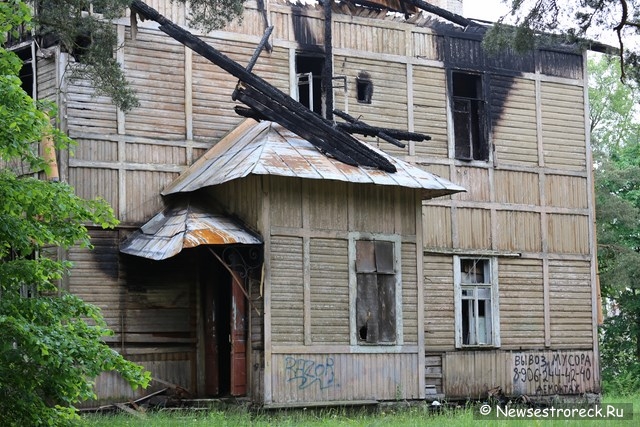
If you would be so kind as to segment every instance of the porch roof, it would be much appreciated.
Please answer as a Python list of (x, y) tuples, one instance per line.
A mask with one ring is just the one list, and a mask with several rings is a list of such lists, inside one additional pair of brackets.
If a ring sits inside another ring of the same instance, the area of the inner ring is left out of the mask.
[(205, 245), (244, 244), (262, 244), (260, 238), (232, 218), (220, 213), (214, 213), (208, 208), (194, 204), (188, 200), (176, 202), (157, 214), (120, 245), (120, 252), (155, 260), (160, 260), (172, 257), (182, 251), (182, 249)]
[(390, 161), (396, 168), (397, 172), (388, 172), (368, 167), (347, 165), (321, 152), (309, 142), (276, 123), (268, 121), (257, 122), (252, 119), (247, 119), (227, 135), (163, 190), (162, 195), (190, 192), (206, 187), (220, 184), (252, 174), (261, 175), (273, 175), (313, 179), (331, 180), (367, 184), (385, 185), (421, 189), (423, 199), (431, 198), (466, 191), (464, 188), (418, 167), (393, 157), (374, 147), (367, 146)]

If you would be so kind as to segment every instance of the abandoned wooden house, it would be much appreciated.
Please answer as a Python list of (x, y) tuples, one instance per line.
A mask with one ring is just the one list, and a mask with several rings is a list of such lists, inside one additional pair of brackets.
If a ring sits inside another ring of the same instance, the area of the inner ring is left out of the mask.
[[(461, 1), (437, 1), (455, 13), (425, 14), (430, 4), (419, 0), (346, 0), (330, 6), (290, 4), (284, 1), (246, 2), (244, 19), (216, 32), (184, 36), (179, 27), (188, 28), (184, 6), (165, 0), (148, 0), (168, 21), (160, 21), (136, 2), (137, 25), (128, 17), (115, 22), (121, 46), (116, 55), (140, 100), (140, 106), (126, 115), (84, 82), (65, 80), (65, 68), (83, 66), (57, 47), (26, 42), (15, 47), (27, 62), (25, 78), (36, 97), (58, 102), (60, 127), (79, 143), (73, 153), (59, 152), (60, 175), (84, 198), (105, 197), (122, 223), (114, 230), (92, 229), (93, 251), (74, 249), (62, 254), (76, 265), (62, 286), (100, 307), (115, 335), (107, 339), (114, 349), (147, 367), (155, 378), (183, 387), (194, 396), (244, 396), (264, 406), (354, 403), (407, 399), (484, 397), (488, 389), (499, 386), (506, 394), (539, 396), (599, 393), (596, 265), (585, 53), (570, 46), (550, 46), (525, 54), (483, 52), (481, 41), (485, 28), (460, 16)], [(113, 401), (134, 395), (118, 377), (104, 374), (95, 382), (99, 399)], [(262, 38), (267, 25), (274, 29), (252, 70), (240, 75)], [(226, 57), (231, 71), (212, 61), (206, 44)], [(299, 113), (286, 94), (310, 109)], [(355, 127), (367, 135), (350, 136)]]

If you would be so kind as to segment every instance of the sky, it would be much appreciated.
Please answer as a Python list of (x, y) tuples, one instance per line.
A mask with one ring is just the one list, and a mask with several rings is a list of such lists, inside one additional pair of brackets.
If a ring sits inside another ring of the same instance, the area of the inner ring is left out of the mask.
[(508, 7), (499, 0), (464, 0), (463, 5), (463, 16), (470, 18), (481, 19), (491, 21), (495, 21), (498, 19), (508, 11)]

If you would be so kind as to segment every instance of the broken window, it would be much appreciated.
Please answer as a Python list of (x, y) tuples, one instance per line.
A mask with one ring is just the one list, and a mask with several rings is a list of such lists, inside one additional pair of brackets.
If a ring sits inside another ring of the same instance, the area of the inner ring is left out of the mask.
[(461, 72), (452, 72), (451, 76), (453, 98), (452, 99), (453, 119), (455, 150), (455, 158), (462, 160), (476, 160), (487, 161), (489, 157), (489, 148), (485, 128), (486, 118), (485, 105), (481, 75)]
[(468, 346), (498, 346), (499, 339), (498, 334), (497, 282), (494, 276), (494, 270), (495, 259), (457, 258), (453, 265), (456, 270), (456, 341), (457, 347)]
[(373, 88), (373, 84), (368, 74), (366, 73), (362, 73), (356, 78), (357, 98), (357, 102), (362, 103), (371, 104), (372, 100)]
[(356, 331), (358, 343), (369, 344), (394, 344), (396, 340), (396, 261), (394, 253), (394, 243), (390, 241), (368, 240), (356, 240), (356, 273), (357, 285), (356, 308)]
[(322, 78), (322, 72), (324, 65), (324, 58), (320, 56), (313, 56), (298, 54), (296, 57), (296, 71), (297, 93), (297, 101), (318, 114), (323, 115)]

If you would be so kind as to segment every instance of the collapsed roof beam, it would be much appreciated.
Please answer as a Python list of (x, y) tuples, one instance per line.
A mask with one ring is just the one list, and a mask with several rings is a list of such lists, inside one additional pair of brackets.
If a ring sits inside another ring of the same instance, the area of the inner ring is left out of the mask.
[(348, 134), (333, 126), (331, 122), (326, 120), (267, 82), (243, 67), (186, 30), (180, 27), (140, 0), (132, 0), (131, 7), (140, 17), (152, 20), (160, 24), (160, 30), (223, 69), (240, 80), (233, 97), (256, 110), (272, 121), (279, 123), (291, 131), (306, 139), (321, 151), (345, 163), (356, 166), (366, 166), (380, 169), (389, 172), (395, 172), (396, 168), (387, 158), (371, 149)]
[(423, 0), (402, 0), (414, 6), (425, 11), (436, 15), (442, 18), (451, 22), (459, 25), (463, 27), (474, 26), (483, 26), (475, 22), (460, 15), (451, 12), (445, 9), (430, 4)]

